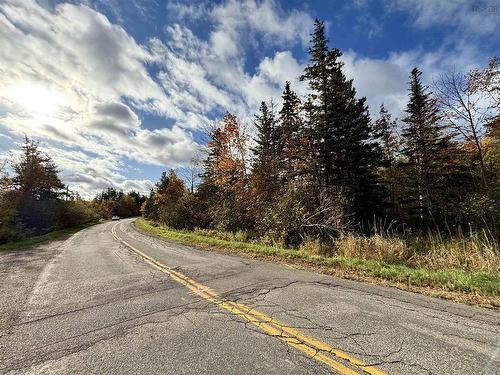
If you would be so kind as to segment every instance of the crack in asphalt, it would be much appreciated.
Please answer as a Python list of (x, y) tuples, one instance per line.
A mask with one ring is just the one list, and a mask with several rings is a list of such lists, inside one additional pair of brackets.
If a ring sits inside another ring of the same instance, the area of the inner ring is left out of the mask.
[(178, 285), (172, 284), (172, 286), (167, 288), (162, 289), (149, 292), (142, 293), (129, 296), (117, 298), (113, 298), (110, 300), (102, 303), (86, 306), (79, 308), (71, 310), (59, 312), (53, 314), (45, 315), (41, 315), (34, 319), (13, 324), (12, 326), (15, 327), (23, 326), (39, 322), (44, 320), (67, 315), (104, 306), (113, 304), (119, 302), (123, 302), (145, 296), (164, 292), (169, 290), (176, 289), (181, 289)]
[[(10, 362), (9, 366), (0, 369), (8, 371), (18, 370), (87, 350), (103, 342), (125, 336), (143, 326), (165, 323), (177, 318), (182, 318), (195, 327), (199, 326), (191, 318), (190, 313), (208, 314), (213, 319), (226, 323), (232, 323), (244, 326), (245, 330), (268, 337), (279, 338), (278, 342), (285, 348), (287, 355), (307, 359), (304, 363), (295, 363), (307, 370), (311, 357), (287, 345), (285, 341), (294, 340), (299, 344), (306, 345), (315, 351), (314, 357), (320, 353), (329, 354), (336, 357), (332, 351), (314, 347), (296, 337), (291, 337), (279, 324), (274, 326), (279, 330), (279, 334), (271, 334), (263, 331), (248, 321), (231, 312), (225, 310), (218, 306), (226, 301), (237, 303), (243, 302), (253, 309), (263, 309), (273, 319), (278, 316), (283, 317), (287, 327), (304, 330), (319, 330), (331, 340), (347, 340), (354, 348), (342, 349), (343, 352), (370, 359), (361, 367), (393, 365), (399, 364), (432, 374), (431, 370), (418, 363), (402, 358), (411, 348), (410, 342), (406, 342), (404, 337), (400, 338), (393, 336), (389, 342), (394, 342), (398, 347), (381, 351), (369, 351), (363, 339), (379, 335), (378, 331), (365, 331), (347, 332), (335, 326), (321, 323), (294, 308), (288, 308), (279, 303), (271, 301), (274, 292), (303, 285), (320, 286), (333, 289), (341, 288), (355, 291), (368, 296), (373, 300), (379, 303), (452, 324), (462, 324), (470, 328), (479, 329), (493, 333), (498, 331), (461, 322), (462, 319), (472, 319), (477, 313), (465, 316), (445, 310), (420, 305), (416, 308), (411, 308), (406, 301), (400, 299), (348, 287), (332, 280), (289, 280), (284, 278), (274, 277), (226, 290), (219, 294), (221, 301), (212, 302), (188, 292), (193, 301), (164, 308), (155, 309), (119, 320), (103, 326), (32, 348), (27, 356), (12, 356), (4, 359)], [(148, 298), (163, 292), (185, 288), (173, 281), (170, 286), (157, 290), (116, 298), (92, 305), (38, 317), (12, 326), (17, 329), (30, 324), (39, 324), (45, 320), (79, 312), (115, 305), (143, 297)], [(253, 263), (243, 264), (226, 271), (199, 278), (205, 283), (212, 283), (218, 280), (231, 278), (255, 268)], [(143, 270), (145, 263), (141, 257), (130, 253), (126, 247), (121, 244), (111, 251), (122, 263), (139, 265)], [(163, 283), (171, 277), (146, 265), (147, 269), (142, 271), (153, 282)], [(200, 272), (195, 272), (186, 267), (177, 266), (173, 269), (200, 276)], [(442, 315), (457, 316), (461, 319), (456, 319), (430, 314), (425, 309), (439, 311)], [(72, 340), (84, 339), (66, 348), (59, 348), (60, 345), (71, 345)], [(312, 368), (330, 373), (324, 365)], [(455, 336), (487, 344), (477, 339)], [(387, 300), (397, 301), (401, 304), (391, 303)], [(155, 314), (166, 314), (155, 318)], [(295, 324), (288, 324), (291, 320)], [(478, 322), (483, 320), (473, 319)], [(489, 325), (493, 323), (486, 321)]]
[[(141, 237), (141, 240), (147, 239), (147, 242), (154, 248), (161, 249), (161, 243), (170, 245), (170, 249), (174, 244), (174, 246), (211, 254), (206, 250), (201, 250), (194, 246), (189, 246), (165, 239), (153, 236), (140, 230), (133, 223), (128, 226), (124, 232), (137, 239), (137, 236)], [(491, 320), (481, 318), (476, 311), (470, 314), (455, 311), (445, 308), (436, 307), (431, 305), (417, 303), (413, 303), (421, 309), (433, 310), (438, 312), (457, 316), (461, 318), (474, 320), (481, 323), (500, 326), (500, 320), (496, 318), (496, 323), (492, 323)], [(393, 295), (389, 295), (375, 291), (368, 291), (352, 286), (337, 284), (338, 288), (343, 288), (348, 290), (352, 290), (369, 296), (380, 297), (406, 304), (410, 303), (403, 299)], [(390, 305), (393, 307), (407, 309), (408, 311), (421, 312), (419, 309), (408, 309), (405, 307), (397, 305)], [(246, 265), (251, 265), (253, 264), (243, 258), (240, 261)], [(428, 314), (427, 316), (438, 319), (443, 319), (437, 316)], [(237, 257), (233, 255), (219, 254), (229, 256), (232, 260)], [(402, 292), (412, 294), (411, 292), (400, 291)], [(495, 333), (499, 333), (499, 331), (491, 331)], [(484, 313), (491, 315), (485, 311)]]
[[(132, 330), (147, 324), (166, 322), (173, 318), (177, 317), (192, 311), (196, 310), (195, 305), (199, 304), (201, 310), (205, 309), (209, 304), (205, 299), (201, 298), (190, 302), (161, 309), (150, 311), (146, 313), (116, 321), (116, 322), (74, 335), (43, 345), (30, 348), (31, 352), (29, 357), (25, 357), (13, 356), (5, 358), (4, 360), (13, 360), (14, 363), (27, 360), (32, 361), (29, 366), (40, 363), (44, 362), (51, 359), (58, 359), (64, 356), (69, 355), (93, 346), (97, 343), (115, 338), (118, 335), (114, 334), (103, 337), (98, 340), (93, 342), (80, 344), (73, 348), (68, 348), (64, 349), (47, 351), (42, 350), (79, 338), (104, 331), (115, 327), (124, 334)], [(158, 314), (167, 312), (171, 312), (177, 309), (181, 310), (170, 315), (165, 319), (154, 322), (143, 322), (126, 327), (119, 327), (120, 325), (138, 320)], [(0, 369), (10, 371), (28, 367), (28, 366), (15, 367), (15, 364), (9, 367), (4, 367)], [(52, 358), (52, 353), (66, 353), (62, 356)], [(75, 352), (74, 348), (78, 349)], [(37, 361), (33, 362), (34, 358)], [(83, 349), (78, 348), (83, 347)]]

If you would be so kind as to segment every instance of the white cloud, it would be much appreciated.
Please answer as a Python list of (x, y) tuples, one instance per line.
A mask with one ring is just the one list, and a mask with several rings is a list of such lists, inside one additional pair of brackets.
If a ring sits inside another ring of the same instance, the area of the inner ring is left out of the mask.
[[(288, 49), (307, 44), (313, 19), (304, 11), (285, 11), (273, 0), (230, 0), (219, 3), (169, 3), (167, 11), (176, 12), (177, 18), (195, 21), (196, 17), (205, 16), (210, 25), (209, 32), (203, 37), (195, 35), (188, 27), (175, 23), (164, 27), (165, 34), (139, 44), (123, 27), (113, 24), (102, 14), (85, 5), (61, 4), (48, 9), (35, 2), (4, 0), (0, 5), (0, 42), (2, 49), (0, 60), (0, 135), (0, 148), (2, 152), (12, 149), (13, 144), (4, 140), (6, 135), (17, 140), (24, 134), (44, 140), (44, 146), (61, 166), (66, 182), (88, 194), (108, 186), (147, 190), (151, 183), (148, 179), (129, 179), (126, 160), (131, 159), (143, 164), (171, 167), (186, 165), (199, 147), (192, 135), (224, 110), (229, 110), (248, 121), (257, 110), (262, 100), (274, 99), (279, 104), (284, 81), (291, 80), (293, 89), (303, 96), (307, 90), (306, 83), (298, 81), (306, 62), (298, 61)], [(387, 58), (370, 59), (348, 50), (343, 57), (347, 76), (354, 78), (359, 95), (366, 95), (373, 114), (383, 100), (397, 117), (404, 109), (409, 71), (415, 65), (419, 66), (428, 80), (439, 72), (460, 62), (460, 68), (469, 69), (482, 63), (476, 46), (465, 42), (455, 42), (451, 50), (447, 46), (435, 51), (413, 50), (391, 54)], [(165, 118), (166, 127), (147, 128), (143, 121), (148, 114)], [(246, 70), (246, 64), (251, 52), (259, 59), (252, 74)], [(427, 9), (418, 9), (429, 25), (434, 21), (426, 15)], [(273, 52), (263, 57), (263, 50)]]
[(265, 0), (261, 1), (253, 0), (228, 0), (214, 5), (207, 2), (172, 2), (167, 5), (167, 11), (175, 15), (177, 20), (195, 20), (201, 18), (209, 18), (214, 26), (208, 38), (210, 51), (222, 59), (239, 58), (244, 52), (241, 41), (245, 40), (248, 44), (253, 44), (258, 48), (259, 42), (269, 46), (277, 46), (285, 47), (300, 43), (304, 46), (308, 45), (310, 32), (312, 28), (313, 20), (307, 12), (296, 10), (285, 12), (275, 0)]
[[(0, 43), (2, 47), (0, 89), (0, 126), (14, 134), (24, 134), (49, 141), (50, 154), (58, 158), (64, 171), (82, 171), (85, 164), (99, 165), (100, 161), (118, 160), (124, 156), (150, 164), (177, 166), (187, 162), (197, 147), (189, 132), (178, 126), (154, 130), (144, 128), (136, 112), (141, 110), (171, 118), (175, 121), (186, 123), (193, 117), (179, 109), (162, 87), (150, 75), (146, 66), (153, 60), (147, 47), (139, 45), (122, 27), (111, 24), (105, 16), (83, 5), (61, 4), (53, 8), (45, 8), (36, 3), (9, 0), (0, 4)], [(100, 188), (103, 182), (116, 184), (125, 179), (124, 175), (112, 173), (117, 164), (113, 163), (95, 170), (107, 177), (94, 185), (82, 185), (86, 189)], [(72, 154), (77, 148), (85, 151)]]
[(259, 74), (265, 77), (272, 82), (282, 87), (285, 81), (290, 81), (295, 91), (300, 95), (304, 95), (307, 90), (306, 83), (298, 79), (303, 73), (306, 64), (300, 64), (293, 56), (290, 51), (280, 51), (282, 52), (277, 52), (273, 58), (266, 57), (260, 62), (258, 70), (259, 70)]
[(357, 90), (358, 96), (366, 96), (372, 117), (377, 116), (377, 112), (381, 103), (384, 102), (387, 108), (395, 115), (400, 115), (404, 109), (406, 98), (406, 84), (409, 71), (408, 66), (394, 61), (394, 56), (387, 59), (371, 59), (358, 56), (354, 51), (349, 51), (343, 55), (342, 59), (344, 63), (344, 71), (347, 77), (354, 79), (354, 85)]
[[(177, 104), (196, 106), (198, 110), (209, 110), (219, 107), (247, 117), (256, 111), (262, 100), (279, 99), (285, 80), (292, 81), (299, 92), (304, 92), (304, 84), (297, 80), (302, 68), (289, 51), (276, 52), (273, 57), (264, 57), (255, 74), (248, 74), (244, 69), (246, 53), (242, 46), (248, 46), (248, 38), (256, 33), (265, 43), (278, 44), (290, 44), (303, 43), (308, 35), (313, 20), (306, 13), (294, 11), (286, 14), (272, 1), (257, 2), (253, 1), (236, 2), (228, 1), (212, 8), (203, 8), (214, 22), (214, 29), (205, 40), (198, 38), (186, 27), (176, 24), (165, 27), (170, 39), (167, 45), (156, 39), (151, 42), (151, 49), (154, 60), (163, 66), (164, 73), (159, 77), (166, 91), (173, 89), (172, 98)], [(185, 18), (192, 6), (176, 3), (176, 7)]]
[[(187, 28), (175, 24), (166, 28), (170, 38), (166, 43), (154, 38), (145, 45), (140, 45), (120, 26), (111, 24), (105, 16), (84, 5), (61, 4), (49, 9), (36, 4), (8, 0), (0, 6), (0, 41), (5, 52), (0, 61), (2, 72), (0, 91), (0, 126), (18, 137), (24, 134), (43, 140), (46, 148), (60, 166), (66, 182), (88, 194), (109, 185), (119, 187), (127, 181), (124, 158), (133, 159), (142, 163), (172, 167), (185, 165), (199, 148), (188, 129), (201, 129), (209, 120), (208, 113), (225, 108), (249, 119), (262, 100), (279, 97), (284, 80), (294, 81), (300, 73), (300, 65), (288, 51), (277, 52), (272, 58), (265, 58), (254, 75), (244, 71), (244, 54), (234, 60), (215, 54), (212, 39), (199, 39)], [(296, 12), (286, 15), (272, 2), (238, 4), (228, 1), (226, 11), (222, 5), (210, 9), (217, 30), (231, 32), (240, 54), (240, 35), (250, 29), (257, 33), (268, 33), (279, 41), (286, 37), (281, 31), (299, 33), (297, 20), (308, 18)], [(231, 19), (250, 9), (271, 21), (278, 22), (279, 27), (273, 30), (257, 25), (256, 20), (249, 16), (243, 29), (239, 24), (230, 31)], [(146, 129), (139, 112), (152, 113), (171, 119), (174, 124), (158, 129)], [(154, 78), (147, 70), (148, 63), (156, 66), (158, 73)], [(228, 18), (218, 19), (225, 11), (229, 12)], [(287, 43), (296, 43), (288, 37)]]
[(251, 32), (260, 33), (262, 41), (269, 44), (280, 45), (301, 42), (304, 46), (308, 43), (313, 21), (309, 14), (305, 12), (294, 10), (286, 14), (275, 1), (271, 0), (258, 1), (252, 0), (238, 1), (234, 0), (230, 0), (215, 7), (211, 10), (211, 15), (216, 22), (216, 31), (213, 32), (211, 39), (217, 42), (213, 47), (220, 46), (219, 42), (224, 41), (231, 45), (237, 45), (237, 41), (242, 37), (238, 34)]
[(459, 33), (461, 38), (485, 35), (493, 33), (499, 34), (498, 21), (498, 13), (500, 10), (498, 4), (494, 1), (445, 0), (390, 0), (386, 2), (387, 9), (394, 11), (397, 10), (407, 12), (412, 18), (415, 25), (420, 28), (427, 28), (435, 26), (449, 25), (460, 28)]
[(169, 15), (173, 15), (176, 19), (181, 20), (191, 20), (189, 21), (197, 20), (207, 15), (209, 11), (208, 9), (208, 5), (202, 1), (191, 2), (173, 1), (168, 1), (166, 7), (167, 11)]
[(412, 68), (417, 67), (423, 72), (424, 83), (430, 86), (443, 72), (454, 69), (465, 72), (485, 65), (487, 61), (485, 56), (474, 46), (470, 44), (460, 43), (452, 49), (441, 48), (433, 51), (426, 51), (421, 48), (397, 53), (391, 53), (386, 59), (375, 59), (363, 57), (350, 50), (344, 53), (342, 57), (344, 64), (344, 70), (347, 76), (354, 79), (354, 85), (357, 90), (358, 96), (366, 96), (372, 118), (376, 118), (380, 104), (384, 103), (394, 116), (402, 117), (408, 98), (407, 94), (409, 75)]

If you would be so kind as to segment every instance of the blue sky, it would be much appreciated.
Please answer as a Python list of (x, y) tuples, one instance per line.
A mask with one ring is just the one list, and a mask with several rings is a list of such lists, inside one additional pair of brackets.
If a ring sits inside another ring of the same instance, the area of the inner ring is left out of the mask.
[(48, 0), (36, 2), (5, 0), (0, 6), (0, 159), (12, 158), (24, 134), (38, 139), (60, 166), (64, 181), (87, 197), (108, 186), (146, 192), (164, 169), (186, 167), (203, 148), (200, 135), (207, 124), (218, 119), (227, 110), (236, 113), (252, 132), (251, 120), (261, 100), (273, 99), (278, 102), (284, 81), (289, 80), (300, 95), (307, 95), (307, 86), (297, 79), (308, 60), (307, 49), (313, 19), (317, 17), (326, 22), (330, 45), (344, 51), (345, 73), (352, 78), (360, 96), (366, 96), (373, 117), (383, 101), (395, 117), (401, 115), (406, 102), (406, 85), (410, 68), (418, 65), (428, 83), (448, 68), (464, 71), (485, 66), (489, 57), (499, 53), (499, 27), (500, 7), (498, 2), (453, 0), (315, 1), (232, 0), (214, 1), (107, 0), (59, 2)]

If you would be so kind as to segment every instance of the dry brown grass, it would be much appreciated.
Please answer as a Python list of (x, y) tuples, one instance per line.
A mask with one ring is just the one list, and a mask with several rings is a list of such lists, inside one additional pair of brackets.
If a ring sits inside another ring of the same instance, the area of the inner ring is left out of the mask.
[(450, 239), (444, 239), (439, 235), (429, 235), (427, 242), (428, 251), (422, 254), (416, 254), (409, 260), (416, 265), (424, 265), (434, 269), (449, 268), (455, 268), (467, 270), (479, 271), (500, 272), (500, 253), (498, 243), (483, 233), (479, 234), (475, 233), (468, 236), (462, 236)]
[(343, 256), (378, 260), (392, 263), (407, 260), (410, 256), (410, 250), (403, 239), (395, 237), (387, 237), (377, 234), (370, 236), (362, 236), (350, 233), (342, 234), (336, 243), (335, 247), (337, 254)]
[(396, 263), (438, 269), (448, 268), (472, 271), (500, 272), (500, 250), (497, 242), (484, 232), (458, 236), (453, 238), (445, 238), (438, 234), (430, 234), (420, 237), (405, 237), (385, 234), (377, 234), (370, 236), (364, 236), (351, 233), (343, 233), (337, 240), (334, 246), (326, 247), (314, 240), (308, 240), (302, 245), (301, 249), (313, 255), (332, 256), (340, 256), (351, 258), (369, 259), (391, 263)]

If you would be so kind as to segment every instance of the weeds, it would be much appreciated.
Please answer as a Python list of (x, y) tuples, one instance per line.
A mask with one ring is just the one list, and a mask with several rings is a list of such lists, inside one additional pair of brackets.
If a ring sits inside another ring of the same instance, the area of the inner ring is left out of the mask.
[(433, 269), (459, 269), (467, 271), (477, 271), (500, 272), (500, 254), (498, 242), (485, 231), (465, 234), (461, 233), (454, 237), (447, 238), (439, 233), (429, 233), (423, 236), (397, 235), (379, 232), (370, 236), (364, 236), (351, 233), (342, 233), (329, 253), (323, 250), (323, 254), (327, 253), (347, 257), (378, 260), (393, 264), (404, 264), (415, 267), (427, 267)]
[(343, 233), (336, 242), (334, 251), (338, 255), (349, 257), (368, 259), (372, 259), (392, 263), (403, 263), (411, 258), (411, 250), (403, 239), (396, 237), (388, 237), (378, 234), (370, 236), (363, 236), (350, 233)]
[[(479, 232), (470, 231), (466, 233), (459, 231), (454, 237), (447, 237), (438, 232), (436, 233), (430, 232), (424, 235), (415, 235), (408, 231), (395, 231), (391, 225), (373, 225), (372, 236), (365, 236), (348, 232), (341, 233), (339, 237), (334, 244), (326, 245), (317, 239), (307, 238), (298, 249), (312, 255), (329, 256), (340, 256), (348, 258), (356, 258), (381, 261), (392, 264), (403, 264), (414, 267), (426, 267), (432, 269), (460, 269), (466, 271), (477, 271), (500, 272), (500, 257), (499, 244), (488, 231), (484, 230)], [(245, 231), (227, 232), (208, 229), (195, 229), (194, 233), (200, 235), (228, 241), (243, 242), (249, 242), (272, 247), (284, 247), (282, 243), (271, 238), (263, 238), (257, 239)]]
[(425, 265), (436, 269), (445, 268), (457, 268), (467, 270), (481, 271), (500, 272), (500, 254), (498, 242), (485, 231), (477, 233), (473, 232), (466, 235), (462, 234), (452, 238), (445, 238), (440, 234), (430, 234), (418, 245), (426, 247), (426, 251), (421, 251), (415, 254), (411, 260), (414, 265)]
[[(378, 234), (369, 237), (355, 236), (351, 234), (341, 235), (335, 247), (325, 247), (317, 241), (306, 241), (303, 246), (297, 249), (288, 249), (277, 246), (270, 246), (253, 242), (239, 241), (235, 238), (248, 238), (247, 235), (224, 234), (223, 232), (202, 230), (190, 231), (173, 230), (166, 227), (156, 226), (143, 219), (139, 219), (136, 223), (139, 228), (158, 236), (183, 243), (224, 250), (235, 253), (243, 253), (252, 256), (281, 259), (292, 262), (305, 262), (316, 267), (339, 270), (344, 273), (379, 278), (393, 283), (426, 288), (430, 287), (438, 290), (474, 294), (482, 296), (492, 296), (496, 299), (500, 293), (500, 275), (498, 271), (498, 247), (495, 242), (489, 244), (497, 247), (490, 255), (487, 262), (483, 261), (482, 268), (490, 271), (474, 271), (438, 266), (436, 262), (433, 267), (429, 267), (430, 262), (422, 255), (418, 259), (415, 251), (402, 238), (388, 237)], [(486, 242), (480, 237), (468, 239), (484, 252)], [(434, 238), (434, 248), (446, 253), (442, 246), (447, 240)], [(442, 262), (454, 263), (455, 256), (441, 255)], [(458, 251), (452, 245), (452, 252)], [(460, 252), (467, 247), (462, 246)], [(469, 268), (473, 264), (469, 261)]]

